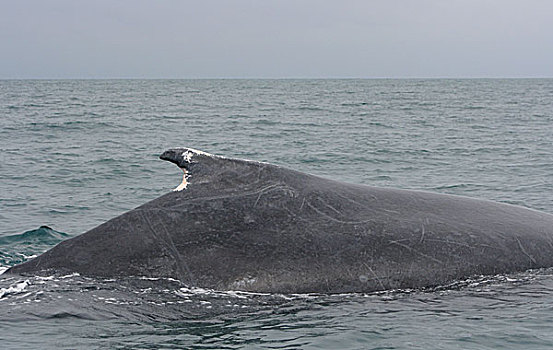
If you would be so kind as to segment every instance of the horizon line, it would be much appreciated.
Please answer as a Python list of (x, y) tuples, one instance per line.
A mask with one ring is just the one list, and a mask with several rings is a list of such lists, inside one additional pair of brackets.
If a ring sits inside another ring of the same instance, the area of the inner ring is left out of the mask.
[(454, 76), (432, 77), (409, 77), (404, 77), (42, 77), (6, 78), (0, 77), (0, 81), (17, 80), (104, 80), (502, 80), (507, 79), (511, 80), (522, 79), (553, 79), (553, 76), (505, 76), (501, 77), (497, 76), (484, 77), (476, 76), (458, 77)]

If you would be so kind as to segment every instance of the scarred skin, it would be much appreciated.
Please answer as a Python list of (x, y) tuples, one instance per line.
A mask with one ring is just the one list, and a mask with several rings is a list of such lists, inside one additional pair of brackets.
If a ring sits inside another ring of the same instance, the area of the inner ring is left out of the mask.
[(553, 266), (553, 215), (521, 207), (464, 197), (415, 191), (380, 188), (339, 182), (264, 163), (219, 157), (186, 148), (166, 150), (159, 158), (176, 163), (185, 172), (184, 183), (177, 189), (107, 222), (81, 235), (63, 242), (37, 258), (11, 268), (7, 273), (32, 274), (77, 272), (87, 276), (114, 277), (128, 276), (173, 277), (191, 286), (224, 290), (290, 293), (316, 292), (321, 293), (364, 292), (402, 288), (418, 288), (442, 285), (472, 276), (515, 272), (529, 269)]

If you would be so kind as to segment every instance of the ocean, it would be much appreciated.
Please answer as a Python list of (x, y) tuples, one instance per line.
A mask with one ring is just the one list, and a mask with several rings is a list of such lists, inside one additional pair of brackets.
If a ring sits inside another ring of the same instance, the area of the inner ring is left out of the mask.
[[(157, 158), (166, 149), (177, 146), (190, 147), (220, 155), (264, 161), (324, 177), (354, 183), (455, 194), (514, 204), (553, 213), (553, 79), (444, 79), (242, 80), (0, 80), (0, 271), (39, 254), (63, 240), (79, 234), (175, 188), (183, 176), (175, 166)], [(38, 277), (0, 276), (0, 347), (4, 349), (175, 349), (244, 349), (551, 349), (553, 345), (553, 268), (508, 275), (475, 277), (455, 284), (426, 290), (399, 290), (370, 294), (321, 295), (269, 295), (221, 292), (188, 287), (175, 280), (156, 280), (143, 278), (95, 279), (77, 275)]]

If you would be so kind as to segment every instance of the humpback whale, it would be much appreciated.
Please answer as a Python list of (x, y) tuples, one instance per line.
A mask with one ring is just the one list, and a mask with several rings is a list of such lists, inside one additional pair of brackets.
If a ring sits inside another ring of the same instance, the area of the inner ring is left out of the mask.
[(553, 215), (522, 207), (466, 197), (417, 191), (374, 187), (331, 180), (266, 163), (222, 157), (187, 148), (176, 148), (165, 151), (159, 158), (176, 164), (184, 173), (183, 182), (175, 190), (108, 221), (78, 236), (64, 241), (38, 257), (11, 268), (6, 273), (33, 274), (77, 272), (85, 276), (110, 277), (138, 276), (175, 278), (191, 286), (221, 290), (239, 290), (257, 292), (298, 293), (312, 292), (321, 293), (370, 292), (384, 290), (433, 287), (478, 275), (492, 275), (553, 266)]

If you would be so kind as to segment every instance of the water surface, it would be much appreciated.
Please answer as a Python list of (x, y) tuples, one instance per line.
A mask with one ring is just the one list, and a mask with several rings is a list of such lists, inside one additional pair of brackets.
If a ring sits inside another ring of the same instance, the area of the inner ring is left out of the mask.
[[(553, 213), (553, 79), (507, 80), (196, 80), (0, 81), (0, 267), (6, 268), (173, 189), (182, 179), (176, 167), (157, 158), (168, 147), (187, 146), (227, 156), (266, 161), (309, 173), (355, 183), (457, 194), (515, 204)], [(552, 347), (553, 272), (547, 269), (508, 276), (480, 277), (437, 290), (399, 291), (373, 295), (316, 296), (312, 295), (236, 295), (193, 289), (171, 280), (93, 280), (78, 275), (20, 278), (0, 276), (0, 343), (6, 348), (314, 348), (389, 349), (547, 349)]]

